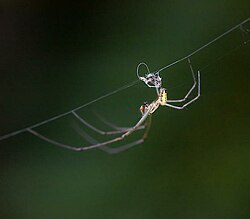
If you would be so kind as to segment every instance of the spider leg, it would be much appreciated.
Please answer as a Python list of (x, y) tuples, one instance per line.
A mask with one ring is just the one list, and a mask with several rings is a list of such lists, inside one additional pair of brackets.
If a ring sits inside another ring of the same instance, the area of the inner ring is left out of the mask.
[(75, 151), (79, 152), (96, 148), (117, 142), (123, 140), (123, 139), (131, 134), (139, 128), (137, 127), (140, 127), (148, 117), (150, 114), (151, 108), (149, 108), (144, 114), (138, 122), (131, 128), (126, 132), (120, 136), (107, 141), (102, 142), (95, 144), (87, 146), (83, 146), (77, 147), (61, 143), (45, 136), (37, 132), (33, 129), (29, 128), (26, 130), (35, 136), (45, 141), (60, 147)]
[[(133, 142), (117, 147), (113, 148), (108, 146), (103, 146), (99, 148), (107, 153), (112, 154), (116, 154), (122, 152), (131, 148), (134, 146), (135, 146), (144, 142), (147, 137), (151, 124), (151, 119), (152, 121), (151, 115), (150, 115), (146, 122), (145, 126), (147, 127), (144, 133), (142, 138)], [(98, 144), (99, 143), (97, 140), (90, 136), (85, 132), (81, 130), (77, 130), (78, 133), (86, 140), (90, 143), (94, 144)]]
[(164, 104), (166, 106), (177, 109), (183, 109), (190, 104), (196, 100), (200, 97), (200, 71), (198, 71), (198, 91), (196, 96), (192, 99), (183, 105), (181, 106), (177, 106), (169, 104), (167, 103), (170, 102), (171, 101), (166, 101), (168, 102)]
[(166, 101), (170, 103), (173, 102), (181, 102), (186, 101), (186, 100), (189, 96), (192, 91), (193, 91), (197, 84), (197, 82), (193, 69), (193, 67), (192, 67), (190, 59), (188, 57), (188, 61), (191, 72), (192, 73), (193, 83), (192, 87), (190, 89), (184, 97), (185, 98), (172, 100), (168, 100)]
[(147, 137), (151, 126), (151, 120), (152, 122), (151, 114), (148, 119), (148, 120), (145, 125), (146, 127), (146, 129), (142, 138), (138, 140), (122, 146), (114, 148), (107, 146), (100, 147), (100, 149), (106, 152), (107, 153), (112, 154), (116, 154), (122, 152), (131, 148), (134, 146), (135, 146), (144, 142)]
[[(121, 127), (114, 124), (107, 120), (98, 113), (96, 112), (94, 112), (97, 117), (105, 124), (110, 127), (116, 130), (125, 131), (129, 129), (129, 127)], [(143, 125), (140, 127), (138, 127), (138, 131), (139, 129), (143, 129), (146, 127)]]
[[(98, 133), (104, 135), (109, 135), (123, 133), (129, 130), (129, 128), (119, 129), (121, 130), (108, 131), (104, 131), (97, 128), (89, 123), (81, 117), (74, 111), (72, 111), (72, 114), (82, 123), (89, 128)], [(138, 129), (142, 129), (145, 127), (141, 126), (139, 127), (138, 128)]]
[(126, 144), (116, 148), (108, 147), (109, 146), (104, 146), (100, 147), (101, 150), (109, 154), (117, 154), (129, 149), (133, 147), (134, 146), (141, 144), (144, 142), (144, 139), (139, 139), (139, 140)]

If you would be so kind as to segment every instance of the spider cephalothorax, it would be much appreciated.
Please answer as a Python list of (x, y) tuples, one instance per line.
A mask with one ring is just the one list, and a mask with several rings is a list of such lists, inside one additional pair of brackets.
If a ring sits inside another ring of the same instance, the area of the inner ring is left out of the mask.
[(160, 88), (159, 95), (159, 100), (158, 98), (160, 105), (165, 105), (167, 102), (167, 92), (165, 88)]

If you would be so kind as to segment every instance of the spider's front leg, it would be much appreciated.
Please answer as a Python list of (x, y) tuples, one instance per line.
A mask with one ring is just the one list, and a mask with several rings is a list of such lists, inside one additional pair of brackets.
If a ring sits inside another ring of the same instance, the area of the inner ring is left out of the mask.
[[(147, 136), (148, 132), (150, 128), (151, 120), (151, 115), (147, 120), (144, 126), (146, 127), (146, 129), (143, 135), (140, 139), (134, 141), (127, 144), (121, 145), (117, 147), (112, 147), (105, 145), (98, 148), (100, 149), (105, 152), (111, 154), (116, 154), (122, 152), (131, 148), (135, 146), (144, 142)], [(93, 144), (99, 144), (100, 142), (95, 139), (86, 133), (87, 132), (81, 131), (79, 134), (86, 140), (90, 143)]]

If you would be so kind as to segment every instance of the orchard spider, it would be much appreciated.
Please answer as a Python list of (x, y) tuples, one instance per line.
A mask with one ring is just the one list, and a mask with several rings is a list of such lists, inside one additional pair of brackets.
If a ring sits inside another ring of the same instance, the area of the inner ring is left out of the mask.
[[(190, 60), (188, 59), (190, 69), (193, 79), (193, 85), (184, 97), (185, 98), (180, 99), (170, 100), (167, 96), (167, 89), (162, 87), (162, 82), (161, 78), (159, 74), (161, 72), (150, 73), (148, 66), (144, 63), (140, 63), (137, 68), (137, 74), (138, 78), (144, 82), (148, 87), (152, 87), (156, 89), (157, 95), (156, 99), (150, 103), (145, 102), (140, 108), (142, 116), (139, 120), (133, 127), (125, 128), (118, 127), (111, 124), (104, 120), (103, 121), (107, 123), (115, 129), (114, 131), (105, 132), (95, 127), (87, 122), (74, 111), (70, 111), (78, 120), (89, 128), (98, 133), (104, 135), (112, 135), (122, 133), (124, 133), (119, 136), (103, 142), (99, 142), (88, 135), (84, 132), (77, 130), (85, 139), (92, 144), (88, 146), (83, 146), (77, 147), (69, 145), (64, 144), (44, 136), (37, 132), (32, 129), (28, 129), (29, 132), (38, 137), (46, 141), (55, 145), (75, 151), (83, 151), (95, 148), (99, 148), (109, 153), (117, 153), (128, 149), (135, 145), (143, 143), (148, 134), (151, 123), (151, 115), (157, 110), (159, 106), (165, 106), (170, 107), (176, 109), (183, 109), (190, 104), (196, 100), (200, 97), (200, 73), (198, 70), (198, 80), (196, 79)], [(131, 143), (114, 148), (106, 146), (108, 145), (122, 140), (131, 134), (140, 129), (145, 129), (144, 135), (138, 140)], [(146, 66), (148, 73), (144, 76), (139, 76), (139, 69), (142, 65)], [(197, 88), (197, 95), (188, 101), (189, 96), (196, 86)], [(181, 106), (172, 105), (171, 103), (183, 103), (183, 105)]]

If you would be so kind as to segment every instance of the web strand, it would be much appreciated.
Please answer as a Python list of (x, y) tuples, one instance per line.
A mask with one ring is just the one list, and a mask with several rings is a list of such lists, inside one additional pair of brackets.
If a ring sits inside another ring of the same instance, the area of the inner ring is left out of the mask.
[(10, 133), (2, 136), (0, 137), (0, 141), (8, 138), (22, 133), (38, 127), (66, 116), (70, 114), (72, 114), (77, 111), (94, 103), (112, 95), (128, 88), (133, 86), (139, 82), (139, 80), (136, 80), (115, 90), (108, 93), (95, 99), (80, 106), (76, 108), (61, 114), (55, 116), (41, 122), (37, 123), (33, 125)]
[(160, 72), (164, 70), (181, 62), (187, 59), (192, 57), (192, 56), (196, 54), (202, 50), (206, 48), (220, 39), (232, 32), (238, 28), (242, 31), (242, 28), (243, 24), (247, 23), (250, 19), (249, 17), (248, 19), (247, 19), (235, 26), (230, 29), (217, 37), (214, 39), (210, 41), (201, 47), (194, 51), (188, 55), (173, 62), (166, 66), (165, 66), (157, 71), (158, 72)]
[[(0, 141), (1, 141), (25, 132), (29, 132), (33, 129), (41, 126), (51, 122), (69, 115), (81, 109), (101, 100), (114, 94), (120, 92), (133, 86), (139, 83), (140, 81), (139, 79), (137, 80), (129, 83), (117, 89), (99, 97), (93, 100), (66, 112), (63, 113), (50, 118), (25, 128), (12, 132), (2, 136), (0, 136)], [(246, 30), (248, 35), (249, 34), (249, 30), (248, 29), (244, 29), (243, 25), (250, 21), (250, 18), (247, 18), (247, 19), (238, 24), (217, 37), (210, 41), (204, 45), (186, 56), (183, 57), (165, 66), (156, 72), (160, 72), (177, 64), (192, 57), (194, 55), (206, 48), (220, 39), (224, 37), (235, 30), (239, 28), (244, 37), (244, 43), (239, 45), (234, 49), (230, 51), (230, 53), (238, 49), (249, 42), (250, 40), (245, 40), (245, 34)], [(227, 54), (223, 56), (221, 56), (216, 60), (221, 59), (227, 55)], [(211, 63), (210, 64), (201, 69), (207, 68)]]

